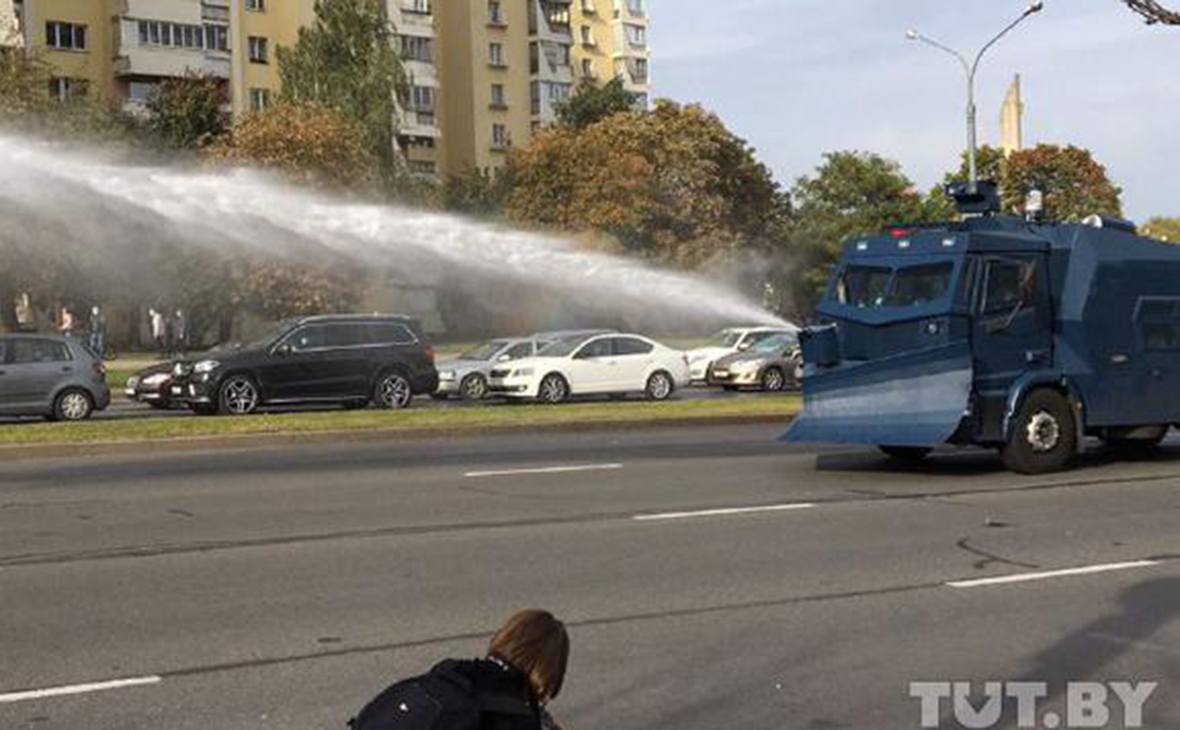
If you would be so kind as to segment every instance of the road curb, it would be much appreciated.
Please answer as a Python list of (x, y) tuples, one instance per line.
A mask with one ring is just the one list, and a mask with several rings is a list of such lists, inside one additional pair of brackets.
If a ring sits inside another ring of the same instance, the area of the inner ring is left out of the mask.
[(767, 424), (777, 423), (785, 426), (795, 417), (792, 413), (718, 416), (653, 418), (640, 420), (628, 419), (564, 423), (430, 428), (398, 428), (359, 430), (344, 430), (188, 437), (131, 441), (98, 441), (90, 443), (54, 443), (0, 446), (0, 463), (24, 460), (122, 455), (135, 455), (296, 447), (325, 444), (369, 444), (399, 441), (426, 441), (456, 438), (584, 433), (593, 432)]

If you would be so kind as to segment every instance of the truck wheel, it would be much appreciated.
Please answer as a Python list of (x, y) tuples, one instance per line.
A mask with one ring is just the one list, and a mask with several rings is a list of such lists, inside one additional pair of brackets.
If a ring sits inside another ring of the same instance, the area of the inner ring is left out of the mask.
[(1041, 389), (1033, 392), (1025, 400), (1017, 414), (1009, 441), (1001, 452), (1005, 465), (1014, 472), (1031, 475), (1050, 473), (1064, 468), (1076, 454), (1078, 445), (1073, 411), (1064, 396), (1054, 391)]
[(882, 445), (878, 447), (881, 452), (887, 456), (898, 461), (914, 463), (922, 461), (932, 452), (932, 448), (922, 447), (907, 447)]

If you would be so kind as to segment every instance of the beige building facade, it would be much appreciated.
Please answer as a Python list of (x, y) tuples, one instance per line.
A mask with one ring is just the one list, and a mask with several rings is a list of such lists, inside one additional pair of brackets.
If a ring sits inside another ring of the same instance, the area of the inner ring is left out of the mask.
[[(400, 111), (398, 145), (414, 173), (437, 177), (457, 176), (475, 170), (492, 173), (504, 165), (511, 147), (526, 144), (537, 131), (556, 120), (556, 109), (584, 82), (604, 83), (618, 76), (646, 107), (650, 93), (647, 0), (381, 0), (395, 31), (410, 82), (410, 92)], [(53, 68), (53, 91), (64, 99), (79, 93), (104, 98), (132, 113), (141, 112), (154, 86), (162, 80), (196, 72), (224, 79), (234, 114), (246, 114), (273, 104), (281, 89), (276, 50), (296, 43), (299, 30), (314, 21), (314, 0), (0, 0), (0, 35), (6, 8), (10, 8), (19, 32), (16, 38)]]

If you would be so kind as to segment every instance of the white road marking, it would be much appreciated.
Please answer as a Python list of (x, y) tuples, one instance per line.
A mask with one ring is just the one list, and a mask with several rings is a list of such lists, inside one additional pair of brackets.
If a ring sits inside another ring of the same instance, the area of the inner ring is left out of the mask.
[(788, 511), (801, 510), (812, 508), (817, 505), (810, 503), (792, 503), (786, 504), (751, 507), (714, 509), (694, 511), (636, 515), (631, 518), (636, 521), (658, 521), (688, 519), (708, 517), (729, 516)]
[(482, 471), (465, 473), (465, 478), (503, 477), (508, 476), (558, 474), (597, 471), (608, 471), (622, 469), (625, 465), (617, 463), (609, 464), (563, 466), (542, 468), (531, 468), (497, 471)]
[(4, 694), (0, 694), (0, 705), (32, 700), (59, 697), (114, 690), (138, 686), (154, 685), (163, 681), (161, 676), (144, 676), (93, 683), (63, 686)]
[(1009, 584), (1102, 573), (1158, 566), (1160, 561), (1148, 560), (1098, 565), (1067, 569), (1041, 572), (1017, 574), (987, 578), (947, 582), (947, 586), (955, 588), (971, 588)]

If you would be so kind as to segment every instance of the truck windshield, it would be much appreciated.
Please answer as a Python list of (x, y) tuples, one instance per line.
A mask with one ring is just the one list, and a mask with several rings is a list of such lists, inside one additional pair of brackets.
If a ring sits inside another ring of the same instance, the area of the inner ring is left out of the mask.
[(900, 308), (924, 305), (939, 299), (950, 289), (954, 266), (950, 261), (895, 269), (873, 266), (850, 266), (846, 268), (837, 282), (835, 294), (837, 301), (843, 304), (863, 309)]

